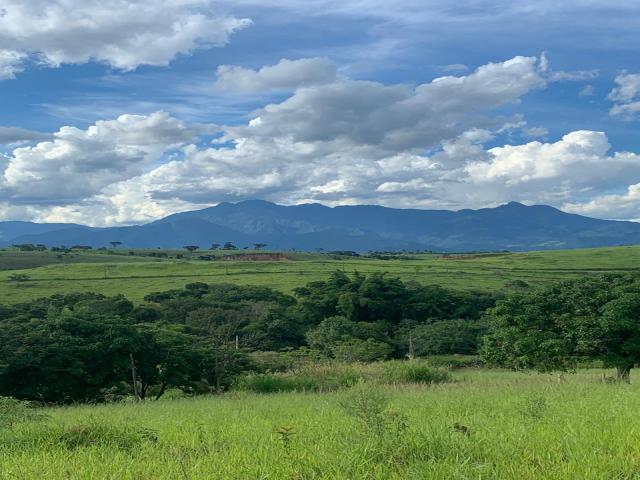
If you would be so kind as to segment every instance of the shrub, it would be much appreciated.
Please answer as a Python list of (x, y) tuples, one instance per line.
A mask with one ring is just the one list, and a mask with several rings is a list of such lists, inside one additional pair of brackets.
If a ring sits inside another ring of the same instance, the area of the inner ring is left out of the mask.
[(289, 374), (283, 374), (275, 373), (273, 374), (252, 374), (239, 378), (234, 385), (235, 389), (255, 392), (258, 393), (272, 393), (298, 391), (314, 391), (318, 389), (318, 384), (316, 380), (306, 377), (300, 377)]
[(0, 396), (0, 429), (9, 429), (19, 423), (39, 418), (41, 416), (31, 408), (31, 404), (29, 402), (17, 400), (10, 397), (4, 397)]
[(445, 320), (419, 325), (397, 337), (397, 341), (402, 350), (406, 349), (409, 343), (409, 337), (411, 337), (415, 355), (420, 357), (429, 355), (458, 354), (477, 354), (479, 341), (486, 329), (483, 322), (474, 320), (455, 319), (457, 320)]
[(436, 369), (425, 362), (417, 361), (395, 361), (384, 364), (384, 379), (389, 382), (394, 383), (442, 383), (451, 381), (451, 375), (447, 371), (440, 369)]
[(277, 373), (251, 374), (240, 378), (234, 385), (234, 389), (261, 393), (271, 393), (293, 391), (332, 391), (351, 386), (364, 378), (365, 373), (353, 366), (336, 364), (334, 365), (315, 365), (302, 368), (296, 372)]
[(389, 401), (387, 395), (378, 388), (374, 388), (362, 382), (352, 389), (343, 397), (339, 403), (346, 414), (356, 420), (364, 431), (380, 434), (384, 431), (387, 424), (387, 417), (386, 412)]
[(548, 408), (546, 397), (542, 393), (533, 394), (524, 398), (519, 409), (520, 414), (525, 417), (535, 420), (540, 420), (544, 415)]
[(481, 358), (481, 357), (473, 355), (443, 355), (439, 356), (429, 356), (424, 359), (427, 363), (433, 367), (442, 367), (451, 370), (455, 370), (465, 368), (481, 368), (485, 365)]
[(380, 360), (384, 360), (390, 357), (393, 352), (393, 347), (389, 344), (371, 339), (363, 340), (354, 338), (345, 341), (339, 342), (331, 347), (331, 353), (336, 360), (346, 362), (371, 362)]
[(262, 351), (250, 352), (250, 356), (257, 369), (262, 372), (285, 372), (305, 367), (307, 365), (320, 364), (329, 360), (318, 351), (304, 347), (292, 350), (278, 351)]

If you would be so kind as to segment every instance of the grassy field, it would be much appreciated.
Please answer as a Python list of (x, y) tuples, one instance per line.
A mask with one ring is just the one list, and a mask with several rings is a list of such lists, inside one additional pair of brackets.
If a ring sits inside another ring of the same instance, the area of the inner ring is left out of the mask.
[[(310, 281), (324, 279), (333, 271), (341, 269), (347, 272), (359, 271), (363, 273), (383, 271), (406, 280), (414, 280), (424, 284), (436, 284), (457, 289), (499, 290), (508, 289), (514, 280), (522, 280), (533, 286), (594, 273), (640, 270), (640, 246), (608, 248), (484, 255), (412, 255), (407, 259), (382, 260), (363, 257), (337, 259), (329, 255), (289, 253), (290, 261), (207, 261), (194, 259), (203, 252), (196, 253), (192, 259), (155, 259), (125, 252), (113, 254), (95, 252), (69, 255), (60, 258), (53, 253), (0, 251), (0, 296), (3, 302), (13, 303), (64, 292), (81, 291), (95, 291), (110, 295), (122, 293), (138, 303), (147, 293), (180, 287), (193, 282), (217, 283), (222, 282), (271, 286), (287, 292)], [(11, 282), (8, 277), (16, 272), (27, 274), (30, 280), (23, 282)], [(175, 256), (178, 252), (168, 252)]]
[(265, 395), (230, 392), (222, 396), (167, 400), (142, 404), (119, 404), (45, 409), (47, 418), (0, 431), (0, 479), (381, 479), (640, 479), (640, 383), (613, 385), (600, 382), (602, 371), (588, 370), (567, 377), (566, 383), (558, 384), (554, 376), (483, 370), (462, 370), (454, 373), (456, 382), (429, 386), (360, 386), (338, 392), (314, 394), (292, 393)]

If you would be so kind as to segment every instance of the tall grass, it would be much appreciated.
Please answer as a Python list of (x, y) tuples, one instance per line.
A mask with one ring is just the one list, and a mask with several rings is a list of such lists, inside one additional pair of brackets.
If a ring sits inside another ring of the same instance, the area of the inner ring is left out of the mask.
[(336, 363), (324, 364), (306, 364), (292, 371), (255, 374), (251, 374), (241, 378), (234, 384), (234, 389), (262, 393), (289, 392), (327, 392), (349, 387), (364, 381), (381, 384), (388, 383), (440, 383), (452, 380), (447, 370), (433, 368), (426, 361), (416, 360), (411, 362), (405, 361), (380, 362), (371, 364)]
[(18, 422), (0, 430), (0, 479), (10, 479), (253, 479), (626, 479), (638, 478), (640, 459), (640, 379), (632, 379), (632, 385), (612, 385), (601, 382), (602, 370), (589, 370), (566, 376), (566, 382), (558, 385), (555, 376), (471, 369), (452, 372), (453, 381), (436, 385), (359, 382), (353, 387), (325, 393), (264, 395), (237, 391), (218, 396), (171, 400), (141, 404), (116, 404), (45, 409), (46, 418)]

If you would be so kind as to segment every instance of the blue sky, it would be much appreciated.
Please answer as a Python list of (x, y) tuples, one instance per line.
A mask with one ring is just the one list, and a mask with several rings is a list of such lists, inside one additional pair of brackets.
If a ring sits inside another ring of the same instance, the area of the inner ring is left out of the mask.
[(640, 220), (640, 68), (636, 46), (640, 43), (640, 1), (614, 6), (603, 0), (540, 1), (536, 2), (468, 1), (453, 7), (440, 0), (341, 1), (335, 0), (221, 0), (128, 1), (124, 0), (5, 0), (0, 13), (0, 219), (83, 222), (98, 225), (126, 224), (148, 221), (173, 212), (227, 201), (260, 198), (288, 204), (316, 201), (330, 205), (364, 203), (423, 208), (482, 208), (510, 201), (550, 204), (565, 210), (603, 218)]

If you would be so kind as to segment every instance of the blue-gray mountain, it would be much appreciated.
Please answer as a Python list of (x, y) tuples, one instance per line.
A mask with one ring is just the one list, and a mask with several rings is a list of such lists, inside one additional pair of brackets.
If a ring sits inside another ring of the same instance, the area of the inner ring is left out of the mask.
[(6, 245), (28, 243), (56, 246), (89, 245), (95, 247), (108, 246), (111, 241), (122, 241), (122, 247), (143, 248), (179, 248), (186, 245), (198, 245), (205, 249), (216, 243), (232, 242), (240, 248), (258, 242), (268, 244), (270, 249), (327, 250), (353, 250), (357, 251), (380, 250), (490, 251), (506, 250), (515, 251), (624, 245), (640, 243), (640, 223), (596, 219), (567, 213), (546, 205), (527, 206), (514, 202), (494, 208), (455, 211), (437, 210), (397, 209), (369, 205), (329, 207), (318, 204), (283, 206), (258, 200), (222, 204), (206, 209), (175, 214), (148, 224), (123, 227), (95, 228), (70, 224), (40, 224), (25, 222), (0, 222), (0, 244)]

